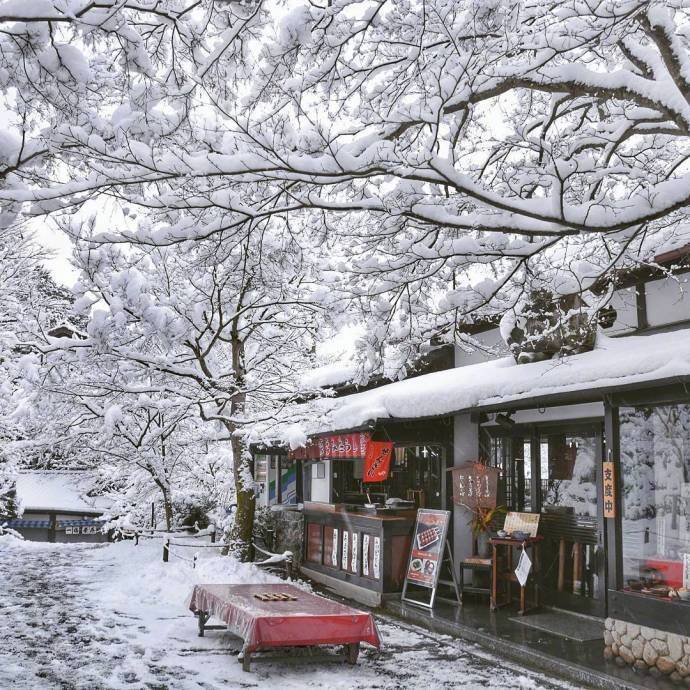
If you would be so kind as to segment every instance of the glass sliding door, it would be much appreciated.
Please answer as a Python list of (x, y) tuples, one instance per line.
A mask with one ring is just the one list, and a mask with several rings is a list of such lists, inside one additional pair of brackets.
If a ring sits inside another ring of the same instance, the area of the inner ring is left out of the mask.
[(548, 605), (594, 615), (605, 615), (605, 570), (603, 517), (600, 486), (603, 434), (603, 421), (597, 419), (582, 423), (517, 425), (511, 430), (487, 428), (483, 447), (491, 465), (500, 469), (499, 501), (512, 511), (540, 513), (540, 533), (544, 538), (541, 548), (541, 565), (544, 599)]
[(541, 523), (540, 533), (544, 536), (542, 561), (545, 601), (550, 605), (596, 615), (604, 615), (605, 597), (602, 515), (600, 506), (598, 482), (602, 458), (602, 430), (600, 422), (588, 425), (540, 429), (537, 437)]
[(500, 435), (491, 435), (488, 445), (490, 455), (489, 460), (490, 465), (499, 469), (499, 503), (506, 506), (510, 510), (521, 512), (530, 512), (533, 504), (531, 482), (532, 473), (531, 462), (531, 442), (529, 436), (519, 434), (514, 436)]

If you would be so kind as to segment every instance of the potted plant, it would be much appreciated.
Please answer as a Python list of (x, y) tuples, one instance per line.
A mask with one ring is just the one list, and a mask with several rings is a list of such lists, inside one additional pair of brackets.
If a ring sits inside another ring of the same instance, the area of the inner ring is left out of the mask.
[(506, 506), (497, 506), (493, 508), (489, 508), (478, 506), (473, 510), (470, 522), (473, 536), (477, 539), (477, 548), (478, 556), (482, 558), (488, 558), (490, 555), (490, 546), (489, 541), (491, 534), (491, 523), (497, 516), (506, 512)]

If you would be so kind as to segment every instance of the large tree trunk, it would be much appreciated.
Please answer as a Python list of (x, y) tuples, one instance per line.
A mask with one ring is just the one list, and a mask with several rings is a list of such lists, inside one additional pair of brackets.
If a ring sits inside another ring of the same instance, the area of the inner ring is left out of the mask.
[(155, 483), (157, 484), (161, 492), (163, 499), (164, 512), (166, 527), (168, 531), (172, 528), (173, 516), (173, 509), (170, 496), (170, 493), (167, 487), (159, 480), (154, 478)]
[(171, 530), (173, 521), (173, 510), (171, 501), (168, 492), (164, 490), (163, 492), (164, 502), (164, 510), (165, 516), (166, 528), (169, 532)]
[(255, 508), (255, 497), (251, 467), (251, 458), (249, 450), (239, 438), (233, 436), (231, 442), (233, 454), (233, 464), (237, 509), (235, 515), (234, 523), (231, 528), (229, 538), (229, 551), (241, 561), (250, 561), (253, 557), (252, 537)]

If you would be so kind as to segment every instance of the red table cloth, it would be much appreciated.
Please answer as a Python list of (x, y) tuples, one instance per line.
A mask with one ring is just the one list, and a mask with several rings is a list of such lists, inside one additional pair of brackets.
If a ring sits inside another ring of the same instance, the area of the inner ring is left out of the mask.
[[(376, 647), (380, 647), (380, 640), (373, 616), (323, 597), (317, 596), (292, 585), (284, 584), (245, 585), (209, 584), (194, 586), (189, 602), (189, 609), (194, 612), (202, 611), (220, 619), (227, 624), (229, 630), (244, 640), (244, 649), (248, 652), (271, 647), (350, 644), (361, 642), (367, 642)], [(254, 596), (262, 593), (282, 593), (296, 597), (295, 601), (262, 601)]]

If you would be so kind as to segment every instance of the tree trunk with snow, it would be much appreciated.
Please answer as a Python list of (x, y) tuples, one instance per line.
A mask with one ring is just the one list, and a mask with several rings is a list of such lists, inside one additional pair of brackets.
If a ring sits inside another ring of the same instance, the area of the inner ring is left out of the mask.
[(234, 436), (231, 443), (233, 452), (233, 465), (236, 494), (236, 501), (237, 507), (233, 524), (229, 534), (229, 551), (241, 561), (250, 561), (253, 556), (252, 536), (253, 530), (255, 507), (255, 496), (251, 471), (251, 462), (249, 450), (241, 439)]

